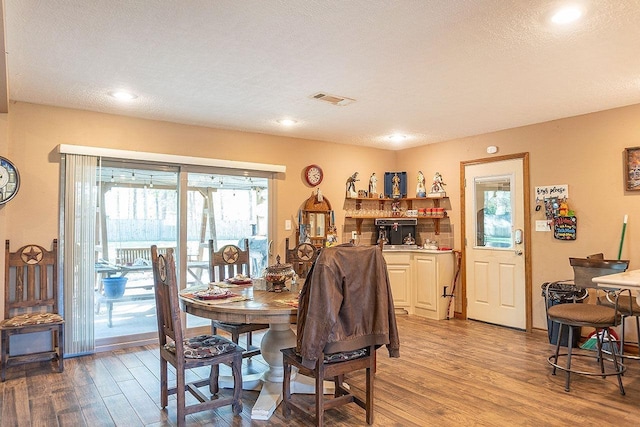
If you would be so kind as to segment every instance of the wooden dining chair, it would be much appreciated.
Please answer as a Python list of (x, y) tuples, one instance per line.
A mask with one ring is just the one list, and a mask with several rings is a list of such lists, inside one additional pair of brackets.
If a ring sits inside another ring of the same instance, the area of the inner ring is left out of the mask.
[[(316, 426), (324, 426), (324, 411), (352, 402), (365, 409), (367, 424), (373, 424), (373, 411), (375, 364), (375, 346), (368, 347), (354, 351), (330, 355), (323, 354), (317, 359), (314, 367), (309, 368), (304, 365), (302, 358), (293, 348), (282, 349), (284, 373), (283, 382), (283, 415), (288, 418), (292, 410), (314, 420)], [(313, 378), (315, 385), (315, 395), (312, 405), (303, 397), (292, 397), (291, 390), (291, 366), (297, 368), (299, 374)], [(365, 398), (359, 396), (344, 382), (345, 374), (365, 369)], [(332, 398), (324, 398), (324, 380), (332, 380), (334, 384), (334, 393)]]
[[(10, 242), (6, 239), (5, 248), (5, 319), (0, 323), (1, 345), (1, 380), (5, 381), (7, 368), (16, 365), (51, 359), (57, 360), (59, 373), (64, 370), (64, 319), (58, 312), (58, 261), (57, 239), (54, 239), (50, 252), (41, 246), (34, 244), (25, 245), (14, 252), (10, 252)], [(51, 350), (40, 351), (47, 346), (36, 343), (33, 347), (38, 348), (35, 352), (11, 354), (11, 337), (24, 334), (42, 333), (49, 332), (51, 336)]]
[(289, 238), (285, 238), (285, 263), (291, 264), (298, 277), (303, 281), (306, 277), (312, 265), (317, 258), (321, 248), (318, 248), (310, 243), (301, 243), (292, 248), (289, 245)]
[[(325, 411), (349, 403), (355, 403), (365, 410), (367, 423), (372, 424), (374, 420), (374, 384), (377, 346), (388, 345), (390, 357), (399, 357), (399, 343), (390, 286), (385, 262), (379, 246), (354, 246), (342, 245), (323, 249), (320, 253), (306, 280), (299, 298), (296, 347), (282, 349), (284, 374), (283, 383), (283, 415), (288, 418), (292, 410), (312, 419), (317, 426), (323, 426)], [(299, 374), (313, 378), (315, 385), (315, 396), (311, 401), (310, 396), (292, 395), (290, 383), (292, 367), (296, 367)], [(345, 385), (345, 375), (363, 370), (365, 374), (364, 396), (353, 387)], [(335, 389), (332, 397), (324, 397), (324, 380), (333, 380)]]
[[(176, 394), (177, 406), (177, 421), (179, 426), (184, 426), (186, 415), (198, 412), (217, 408), (231, 404), (233, 413), (237, 416), (242, 410), (242, 381), (241, 370), (243, 349), (226, 338), (215, 335), (201, 335), (191, 338), (184, 338), (183, 334), (179, 304), (173, 249), (167, 249), (166, 255), (160, 254), (154, 244), (151, 248), (158, 328), (160, 359), (161, 408), (167, 408), (169, 395)], [(234, 380), (233, 395), (225, 398), (217, 396), (219, 390), (218, 385), (219, 367), (220, 363), (231, 367)], [(187, 370), (202, 366), (211, 366), (211, 372), (208, 379), (186, 382)], [(176, 387), (168, 387), (168, 363), (175, 367)], [(186, 391), (195, 397), (199, 403), (186, 406)], [(199, 388), (208, 385), (212, 397), (208, 398)]]
[[(213, 240), (209, 240), (210, 264), (210, 280), (215, 281), (222, 281), (233, 278), (237, 275), (241, 274), (247, 277), (251, 277), (249, 245), (248, 239), (244, 239), (244, 251), (235, 245), (225, 245), (218, 251), (214, 250)], [(234, 343), (238, 344), (240, 335), (246, 333), (246, 349), (243, 354), (243, 357), (248, 358), (260, 354), (260, 348), (253, 345), (252, 332), (269, 328), (269, 324), (255, 324), (235, 323), (212, 320), (212, 330), (213, 334), (217, 334), (218, 329), (224, 330), (230, 334)]]

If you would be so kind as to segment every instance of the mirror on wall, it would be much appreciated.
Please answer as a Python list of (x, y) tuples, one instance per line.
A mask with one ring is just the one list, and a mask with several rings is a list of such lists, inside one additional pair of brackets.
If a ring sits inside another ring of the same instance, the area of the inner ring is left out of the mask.
[(296, 239), (298, 243), (310, 243), (317, 247), (323, 247), (327, 239), (327, 235), (330, 229), (334, 224), (334, 215), (329, 200), (316, 192), (311, 195), (303, 204), (298, 213), (298, 229), (296, 233)]

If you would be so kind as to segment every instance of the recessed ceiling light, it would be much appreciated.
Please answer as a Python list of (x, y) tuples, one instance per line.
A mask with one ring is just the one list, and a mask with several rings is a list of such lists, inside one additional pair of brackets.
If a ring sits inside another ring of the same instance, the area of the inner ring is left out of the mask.
[(109, 95), (119, 100), (132, 100), (138, 97), (134, 94), (130, 92), (119, 90), (115, 91), (109, 92)]
[(283, 126), (292, 126), (296, 124), (297, 122), (296, 120), (290, 119), (281, 119), (276, 121)]
[(407, 139), (407, 136), (402, 134), (395, 134), (391, 135), (387, 138), (395, 142), (399, 142), (404, 140)]
[(582, 10), (575, 6), (569, 6), (560, 9), (552, 15), (551, 20), (553, 23), (561, 25), (567, 24), (575, 21), (579, 19), (582, 15)]

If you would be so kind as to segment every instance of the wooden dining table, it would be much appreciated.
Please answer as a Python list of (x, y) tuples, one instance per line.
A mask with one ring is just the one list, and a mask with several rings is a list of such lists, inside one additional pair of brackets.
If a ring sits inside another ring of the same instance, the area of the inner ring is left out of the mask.
[[(297, 338), (290, 325), (297, 321), (297, 306), (292, 302), (298, 298), (298, 288), (294, 285), (290, 291), (276, 292), (271, 292), (264, 290), (257, 290), (252, 286), (238, 286), (227, 289), (239, 297), (226, 300), (200, 300), (192, 295), (195, 291), (206, 289), (206, 286), (194, 286), (180, 291), (180, 301), (182, 310), (190, 314), (204, 318), (226, 322), (243, 323), (269, 324), (269, 328), (261, 340), (261, 353), (263, 358), (268, 365), (268, 369), (262, 373), (260, 379), (262, 383), (259, 397), (253, 407), (251, 418), (258, 420), (268, 420), (282, 399), (283, 365), (281, 349), (295, 347)], [(303, 393), (314, 393), (313, 381), (302, 376), (292, 379), (292, 392)], [(239, 301), (235, 301), (241, 297), (245, 299)]]

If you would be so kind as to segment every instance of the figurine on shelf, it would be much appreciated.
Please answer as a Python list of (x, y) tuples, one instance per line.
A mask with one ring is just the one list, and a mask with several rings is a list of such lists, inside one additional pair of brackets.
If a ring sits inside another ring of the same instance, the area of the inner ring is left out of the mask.
[(400, 182), (401, 180), (397, 173), (394, 173), (394, 175), (392, 178), (392, 197), (395, 198), (399, 198), (401, 197), (400, 188)]
[(327, 238), (325, 244), (326, 247), (329, 247), (334, 246), (338, 244), (337, 230), (335, 226), (330, 226), (327, 234)]
[(356, 177), (358, 177), (358, 172), (354, 172), (354, 174), (347, 179), (346, 186), (346, 197), (349, 198), (356, 198), (359, 196), (358, 195), (355, 189), (355, 182), (360, 180)]
[(444, 190), (444, 185), (446, 185), (443, 181), (443, 179), (440, 173), (436, 172), (434, 176), (433, 182), (430, 193), (432, 195), (436, 195), (443, 196), (446, 194)]
[(369, 183), (369, 196), (372, 197), (377, 194), (377, 178), (375, 172), (370, 176)]
[(425, 197), (426, 195), (425, 178), (421, 170), (420, 172), (419, 170), (417, 178), (416, 197)]

